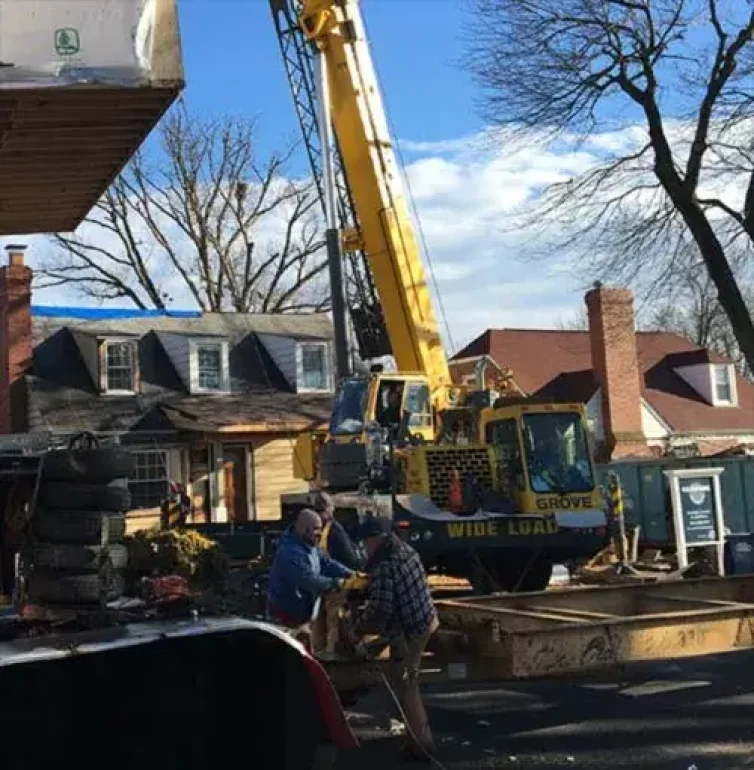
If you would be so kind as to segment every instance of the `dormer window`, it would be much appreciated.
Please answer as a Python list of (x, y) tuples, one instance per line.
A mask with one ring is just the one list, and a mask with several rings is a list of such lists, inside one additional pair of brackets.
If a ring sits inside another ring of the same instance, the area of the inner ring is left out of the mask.
[(329, 345), (325, 342), (317, 343), (298, 343), (298, 392), (315, 391), (328, 391), (332, 390), (331, 379), (331, 367), (329, 353)]
[(222, 368), (222, 345), (199, 345), (197, 348), (197, 357), (198, 383), (200, 388), (206, 390), (221, 390), (223, 375)]
[(227, 393), (229, 388), (228, 342), (223, 340), (193, 340), (191, 344), (191, 391), (195, 393)]
[(103, 391), (109, 394), (127, 394), (134, 393), (136, 389), (136, 345), (134, 340), (105, 340), (102, 360), (103, 368)]
[(713, 366), (713, 386), (714, 400), (715, 405), (733, 405), (736, 403), (735, 382), (733, 366), (724, 364)]

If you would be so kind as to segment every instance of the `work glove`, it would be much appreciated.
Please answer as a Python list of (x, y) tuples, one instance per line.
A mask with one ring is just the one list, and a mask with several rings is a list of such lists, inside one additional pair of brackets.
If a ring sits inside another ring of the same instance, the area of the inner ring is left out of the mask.
[(365, 573), (355, 572), (353, 574), (343, 580), (343, 589), (348, 591), (359, 590), (364, 590), (368, 587), (369, 579)]

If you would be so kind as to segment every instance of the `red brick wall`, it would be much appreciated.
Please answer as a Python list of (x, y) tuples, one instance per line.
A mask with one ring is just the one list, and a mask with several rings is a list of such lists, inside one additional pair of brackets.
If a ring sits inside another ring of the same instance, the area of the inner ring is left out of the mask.
[(8, 247), (9, 265), (0, 268), (0, 433), (22, 432), (28, 429), (28, 408), (24, 375), (30, 367), (32, 357), (31, 292), (32, 271), (23, 263), (23, 250)]
[(601, 387), (603, 420), (605, 435), (604, 453), (611, 459), (630, 456), (650, 455), (644, 438), (641, 415), (641, 387), (634, 326), (633, 296), (630, 290), (613, 288), (599, 287), (588, 292), (585, 298), (588, 310), (592, 363), (595, 375)]

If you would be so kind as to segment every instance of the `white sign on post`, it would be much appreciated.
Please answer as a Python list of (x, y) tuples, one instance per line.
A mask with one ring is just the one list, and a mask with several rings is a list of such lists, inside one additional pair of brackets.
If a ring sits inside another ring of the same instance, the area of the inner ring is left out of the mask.
[(723, 510), (721, 496), (720, 478), (724, 468), (694, 468), (664, 471), (670, 484), (671, 498), (678, 562), (680, 568), (688, 567), (688, 549), (694, 547), (716, 546), (717, 570), (719, 575), (724, 575), (724, 548), (725, 542)]

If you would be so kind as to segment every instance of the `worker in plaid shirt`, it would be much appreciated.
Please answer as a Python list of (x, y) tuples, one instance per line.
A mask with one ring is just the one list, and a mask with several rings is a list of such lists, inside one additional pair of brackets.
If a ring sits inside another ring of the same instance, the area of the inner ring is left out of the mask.
[(438, 620), (424, 568), (417, 552), (394, 534), (391, 519), (370, 515), (354, 532), (355, 537), (364, 541), (369, 560), (367, 565), (370, 581), (364, 608), (355, 621), (354, 634), (358, 639), (366, 633), (377, 633), (389, 641), (391, 649), (390, 678), (409, 724), (411, 742), (406, 752), (419, 759), (435, 753), (435, 745), (422, 699), (418, 681), (422, 655), (431, 636), (438, 628)]

